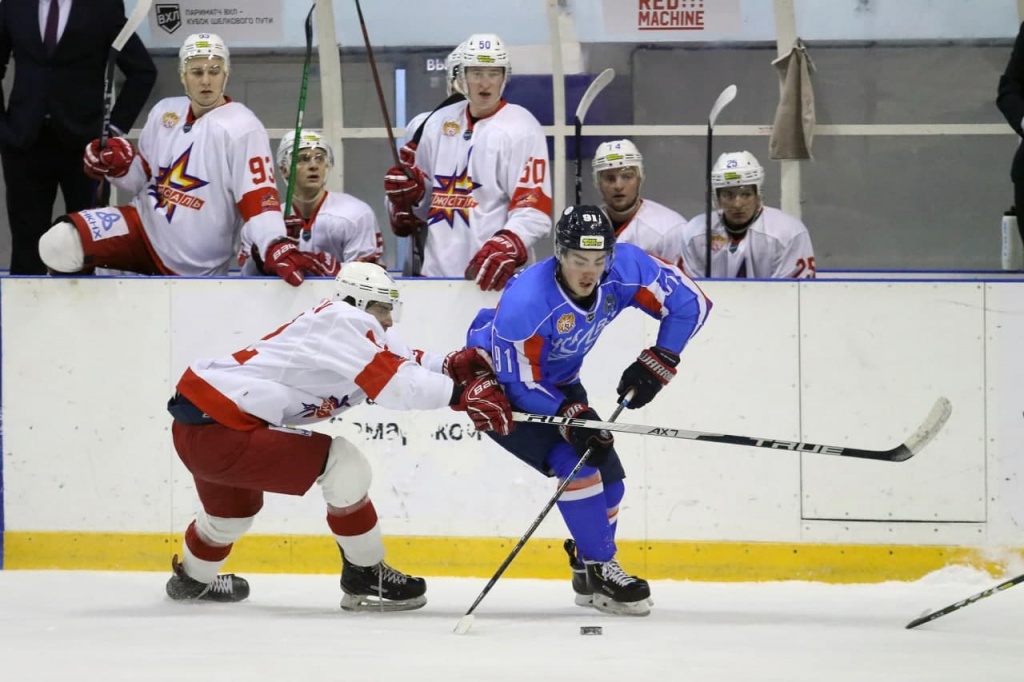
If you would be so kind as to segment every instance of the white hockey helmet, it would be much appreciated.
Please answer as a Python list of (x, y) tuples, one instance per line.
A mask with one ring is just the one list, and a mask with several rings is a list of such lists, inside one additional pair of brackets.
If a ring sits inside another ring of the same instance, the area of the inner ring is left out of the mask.
[(500, 98), (511, 77), (511, 65), (509, 55), (501, 39), (497, 34), (489, 33), (472, 34), (463, 44), (459, 61), (460, 65), (458, 76), (461, 85), (464, 92), (468, 93), (469, 89), (466, 80), (466, 69), (473, 66), (484, 67), (500, 67), (504, 69), (504, 76), (499, 93)]
[[(333, 149), (323, 136), (322, 131), (307, 129), (303, 129), (300, 135), (298, 149), (321, 149), (326, 152), (328, 165), (333, 167), (334, 163)], [(295, 140), (295, 130), (287, 132), (281, 140), (277, 149), (276, 156), (277, 166), (283, 170), (290, 170), (291, 158)]]
[(641, 182), (644, 176), (643, 157), (633, 142), (627, 139), (605, 142), (599, 145), (592, 163), (594, 184), (599, 187), (600, 173), (605, 170), (629, 167), (635, 167)]
[(716, 195), (718, 190), (722, 188), (755, 185), (759, 197), (762, 193), (762, 186), (764, 178), (764, 169), (750, 152), (742, 151), (738, 152), (723, 153), (717, 160), (711, 171), (711, 183)]
[(465, 46), (465, 42), (458, 44), (447, 57), (445, 62), (446, 72), (446, 87), (447, 95), (450, 96), (456, 92), (465, 96), (465, 92), (459, 77), (461, 69), (462, 52)]
[(335, 280), (335, 300), (343, 301), (351, 297), (354, 306), (365, 311), (367, 306), (374, 302), (392, 305), (392, 321), (397, 322), (400, 316), (401, 305), (397, 283), (383, 267), (374, 263), (353, 261), (343, 264)]
[(230, 59), (229, 50), (220, 35), (209, 33), (197, 33), (187, 37), (179, 51), (179, 74), (184, 75), (186, 63), (191, 59), (203, 57), (208, 58), (223, 58), (225, 74), (230, 71)]

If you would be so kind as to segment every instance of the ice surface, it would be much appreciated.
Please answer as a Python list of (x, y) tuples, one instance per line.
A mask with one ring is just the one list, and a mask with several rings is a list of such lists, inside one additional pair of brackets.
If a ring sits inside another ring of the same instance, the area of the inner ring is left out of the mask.
[[(916, 582), (842, 586), (803, 582), (737, 583), (652, 582), (654, 605), (649, 618), (614, 617), (574, 605), (569, 581), (501, 580), (478, 607), (473, 628), (461, 637), (451, 631), (487, 581), (483, 579), (429, 579), (427, 607), (409, 613), (343, 613), (339, 608), (340, 593), (336, 577), (249, 574), (253, 596), (241, 604), (185, 604), (169, 602), (164, 595), (165, 574), (149, 573), (0, 571), (0, 681), (44, 680), (129, 681), (277, 680), (301, 682), (394, 680), (404, 682), (434, 680), (618, 682), (641, 680), (711, 682), (871, 682), (946, 681), (1019, 682), (1024, 679), (1024, 586), (1000, 593), (912, 631), (903, 627), (926, 608), (937, 609), (995, 584), (999, 580), (968, 570), (946, 570)], [(602, 625), (602, 636), (580, 636), (582, 625)]]

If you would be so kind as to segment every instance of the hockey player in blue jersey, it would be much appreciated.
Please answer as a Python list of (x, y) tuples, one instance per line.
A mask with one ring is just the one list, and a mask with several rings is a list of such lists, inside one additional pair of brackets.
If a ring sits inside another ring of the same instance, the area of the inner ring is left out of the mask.
[[(617, 389), (620, 401), (632, 390), (631, 409), (645, 407), (675, 374), (681, 350), (704, 323), (712, 304), (695, 284), (675, 266), (654, 258), (632, 244), (615, 244), (615, 232), (607, 218), (596, 206), (575, 206), (565, 209), (555, 228), (555, 256), (527, 268), (507, 284), (496, 309), (480, 310), (468, 333), (468, 345), (489, 350), (497, 377), (514, 408), (525, 412), (599, 420), (578, 377), (582, 363), (603, 329), (627, 307), (636, 307), (661, 321), (655, 345), (647, 349), (623, 373)], [(566, 541), (577, 604), (616, 614), (648, 615), (650, 591), (647, 581), (625, 572), (616, 560), (615, 533), (618, 509), (625, 492), (625, 473), (609, 431), (522, 422), (507, 436), (488, 435), (508, 451), (543, 474), (565, 479), (589, 447), (590, 457), (556, 503), (573, 539)]]

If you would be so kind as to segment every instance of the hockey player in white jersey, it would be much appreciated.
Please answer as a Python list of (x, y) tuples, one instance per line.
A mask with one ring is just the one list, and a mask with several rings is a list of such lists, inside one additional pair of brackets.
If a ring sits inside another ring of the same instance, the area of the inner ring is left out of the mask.
[(486, 352), (468, 348), (442, 356), (425, 356), (389, 342), (387, 331), (399, 314), (401, 302), (397, 284), (380, 265), (362, 262), (344, 263), (336, 281), (336, 293), (246, 348), (225, 357), (195, 361), (184, 373), (167, 408), (173, 417), (172, 436), (178, 455), (193, 476), (202, 508), (185, 532), (183, 560), (172, 559), (173, 574), (165, 589), (174, 600), (240, 601), (249, 595), (249, 583), (236, 575), (217, 575), (236, 541), (249, 529), (263, 504), (264, 491), (301, 496), (319, 482), (327, 507), (327, 525), (342, 553), (342, 609), (419, 609), (425, 602), (425, 580), (404, 574), (385, 563), (380, 524), (368, 492), (371, 481), (371, 464), (352, 442), (295, 427), (325, 421), (368, 399), (385, 408), (403, 410), (451, 409), (466, 412), (479, 430), (508, 434), (512, 425), (510, 407), (493, 374)]
[[(326, 186), (329, 172), (334, 166), (333, 148), (319, 130), (303, 130), (300, 135), (291, 215), (284, 218), (289, 238), (296, 239), (299, 248), (323, 265), (322, 276), (336, 276), (341, 263), (353, 261), (379, 262), (383, 254), (383, 242), (375, 215), (368, 204), (347, 193), (327, 191)], [(239, 261), (243, 275), (256, 275), (263, 274), (260, 268), (262, 261), (259, 251), (252, 249), (253, 244), (247, 229), (243, 229)], [(296, 132), (290, 131), (281, 140), (277, 150), (276, 160), (279, 171), (286, 180), (290, 171)]]
[(616, 232), (617, 243), (631, 243), (656, 257), (683, 268), (682, 233), (687, 221), (683, 216), (663, 205), (639, 195), (644, 176), (643, 157), (633, 142), (627, 139), (604, 142), (598, 148), (593, 161), (593, 175), (595, 184), (603, 199), (602, 209), (609, 218)]
[[(815, 278), (816, 270), (813, 249), (807, 228), (801, 221), (775, 208), (764, 206), (762, 196), (764, 169), (750, 152), (744, 151), (721, 154), (712, 170), (711, 181), (718, 210), (712, 214), (711, 257), (711, 278)], [(686, 270), (691, 276), (704, 277), (706, 270), (706, 216), (700, 215), (690, 221), (684, 231), (684, 257)]]
[(475, 280), (482, 290), (501, 290), (516, 269), (529, 261), (533, 243), (550, 233), (551, 187), (546, 141), (539, 123), (525, 108), (507, 102), (502, 95), (511, 73), (509, 56), (500, 38), (494, 34), (475, 34), (466, 40), (461, 54), (458, 78), (467, 99), (438, 110), (426, 121), (414, 163), (390, 168), (384, 179), (391, 226), (397, 236), (413, 236), (419, 229), (427, 230), (421, 275), (435, 277), (464, 277)]
[(236, 256), (241, 228), (245, 226), (271, 271), (297, 287), (304, 279), (304, 271), (319, 269), (286, 237), (266, 129), (248, 108), (224, 95), (230, 71), (230, 52), (219, 35), (202, 33), (188, 36), (179, 52), (179, 74), (187, 96), (162, 99), (153, 107), (140, 136), (137, 149), (126, 139), (113, 136), (101, 150), (98, 139), (87, 146), (84, 158), (85, 172), (96, 178), (105, 178), (133, 198), (129, 205), (82, 211), (62, 217), (39, 241), (40, 255), (50, 270), (59, 273), (89, 272), (100, 267), (152, 275), (225, 275)]

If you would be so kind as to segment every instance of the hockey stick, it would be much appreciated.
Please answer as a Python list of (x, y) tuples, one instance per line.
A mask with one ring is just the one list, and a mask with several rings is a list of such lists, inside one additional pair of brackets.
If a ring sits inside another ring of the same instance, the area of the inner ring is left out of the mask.
[(513, 420), (517, 422), (545, 423), (557, 426), (568, 426), (607, 430), (617, 432), (749, 446), (811, 454), (833, 455), (864, 459), (897, 462), (906, 461), (923, 449), (938, 433), (951, 415), (952, 404), (946, 397), (940, 397), (935, 403), (927, 417), (914, 433), (898, 446), (889, 450), (875, 450), (753, 437), (661, 427), (607, 422), (557, 416), (513, 412)]
[[(99, 146), (101, 150), (106, 147), (113, 105), (113, 87), (116, 64), (120, 52), (148, 14), (152, 0), (139, 0), (123, 26), (112, 42), (107, 60), (104, 79), (104, 97), (103, 120), (99, 138)], [(102, 201), (104, 181), (98, 181), (94, 204), (98, 207)]]
[(706, 219), (705, 278), (711, 278), (711, 260), (712, 222), (711, 218), (712, 210), (712, 195), (713, 191), (711, 177), (713, 162), (712, 156), (713, 152), (713, 129), (718, 116), (721, 112), (737, 95), (737, 85), (729, 85), (720, 94), (714, 103), (708, 118), (706, 137)]
[(595, 99), (612, 80), (616, 74), (613, 68), (607, 68), (600, 73), (591, 83), (585, 92), (576, 109), (574, 122), (575, 132), (575, 205), (580, 205), (582, 201), (581, 163), (582, 147), (582, 126), (589, 108)]
[(295, 186), (297, 167), (297, 156), (300, 146), (304, 115), (311, 64), (313, 41), (313, 16), (316, 5), (314, 1), (305, 20), (305, 26), (306, 48), (297, 114), (290, 162), (289, 175), (287, 180), (286, 201), (284, 209), (286, 216), (294, 214), (292, 204)]
[[(464, 634), (468, 632), (474, 623), (475, 617), (473, 612), (493, 587), (556, 503), (559, 498), (588, 460), (592, 451), (592, 447), (586, 450), (569, 474), (559, 485), (555, 492), (510, 553), (454, 628), (455, 634)], [(634, 394), (631, 390), (623, 398), (618, 405), (607, 423), (612, 423), (626, 406)], [(586, 420), (578, 420), (589, 424), (598, 422), (590, 422)]]
[(1024, 581), (1024, 574), (1022, 574), (999, 584), (993, 587), (973, 595), (963, 600), (956, 602), (937, 611), (933, 612), (926, 611), (925, 614), (913, 620), (906, 625), (906, 629), (912, 629), (923, 624), (934, 620), (965, 607), (975, 602), (993, 595), (1007, 589)]
[(368, 34), (364, 18), (359, 0), (355, 0), (358, 17), (376, 90), (395, 167), (402, 167), (409, 180), (413, 179), (411, 172), (404, 168), (401, 163), (396, 145), (394, 134), (390, 121), (390, 117), (377, 68), (371, 43)]

